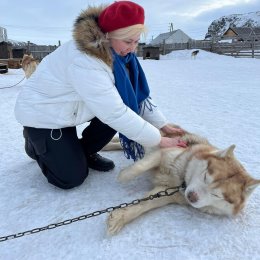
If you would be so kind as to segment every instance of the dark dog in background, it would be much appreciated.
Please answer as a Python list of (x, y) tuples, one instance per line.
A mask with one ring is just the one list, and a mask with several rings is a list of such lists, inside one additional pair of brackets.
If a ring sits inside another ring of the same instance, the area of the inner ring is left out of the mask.
[(197, 54), (198, 56), (199, 50), (196, 50), (191, 53), (191, 58), (196, 59)]

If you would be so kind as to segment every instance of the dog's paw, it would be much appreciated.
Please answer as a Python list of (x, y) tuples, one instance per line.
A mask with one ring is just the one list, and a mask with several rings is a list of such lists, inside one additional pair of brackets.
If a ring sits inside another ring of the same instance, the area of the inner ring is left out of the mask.
[(120, 171), (119, 176), (118, 174), (117, 180), (122, 183), (125, 183), (133, 179), (133, 177), (131, 173), (128, 169), (123, 169), (125, 170)]
[(109, 235), (114, 235), (116, 234), (123, 228), (125, 224), (124, 213), (125, 210), (121, 209), (119, 209), (111, 213), (110, 214), (107, 221), (107, 231)]

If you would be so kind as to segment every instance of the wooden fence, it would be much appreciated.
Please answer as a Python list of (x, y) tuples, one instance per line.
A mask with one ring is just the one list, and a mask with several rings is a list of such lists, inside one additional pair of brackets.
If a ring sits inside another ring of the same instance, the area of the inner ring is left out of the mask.
[(60, 46), (60, 41), (58, 46), (54, 45), (32, 45), (28, 42), (26, 49), (26, 52), (32, 54), (34, 58), (36, 58), (40, 60), (42, 60), (44, 57), (52, 52)]
[(193, 40), (186, 43), (164, 44), (156, 45), (152, 45), (160, 48), (160, 53), (164, 55), (176, 50), (193, 49), (200, 49), (220, 54), (243, 58), (243, 57), (260, 58), (260, 35), (259, 38), (247, 39), (244, 41), (238, 41), (235, 37), (228, 42), (224, 42), (220, 39), (214, 39), (214, 41), (200, 40)]
[(260, 58), (260, 42), (256, 41), (258, 42), (234, 42), (230, 43), (218, 42), (212, 45), (212, 52), (240, 58), (250, 58), (248, 57), (255, 58)]

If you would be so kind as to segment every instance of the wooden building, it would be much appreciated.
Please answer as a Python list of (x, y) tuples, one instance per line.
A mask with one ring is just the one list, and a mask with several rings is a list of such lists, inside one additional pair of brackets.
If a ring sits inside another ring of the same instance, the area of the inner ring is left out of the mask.
[(0, 43), (0, 59), (7, 59), (9, 58), (11, 53), (10, 52), (10, 44), (6, 43), (8, 42), (3, 41), (1, 42)]
[(223, 39), (231, 39), (234, 41), (238, 41), (242, 42), (247, 41), (260, 41), (260, 27), (250, 28), (252, 27), (229, 27), (225, 33), (223, 35)]

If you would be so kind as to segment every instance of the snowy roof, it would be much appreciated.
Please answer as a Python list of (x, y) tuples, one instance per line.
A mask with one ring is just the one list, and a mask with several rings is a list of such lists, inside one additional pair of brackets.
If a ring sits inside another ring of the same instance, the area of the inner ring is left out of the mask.
[(175, 30), (171, 32), (163, 33), (162, 33), (153, 40), (152, 40), (150, 44), (153, 44), (154, 45), (163, 43), (164, 40), (166, 40), (176, 33), (178, 31), (182, 32), (183, 33), (180, 29), (176, 30)]
[(175, 32), (179, 32), (181, 33), (187, 37), (190, 38), (189, 36), (185, 34), (182, 30), (178, 29), (170, 32), (158, 34), (160, 35), (158, 36), (153, 40), (149, 43), (152, 45), (162, 44), (162, 43), (168, 39), (173, 35), (177, 33)]
[(151, 44), (159, 44), (163, 42), (163, 41), (167, 39), (171, 36), (176, 33), (177, 30), (173, 30), (175, 31), (164, 33), (162, 33), (153, 40), (152, 39)]

